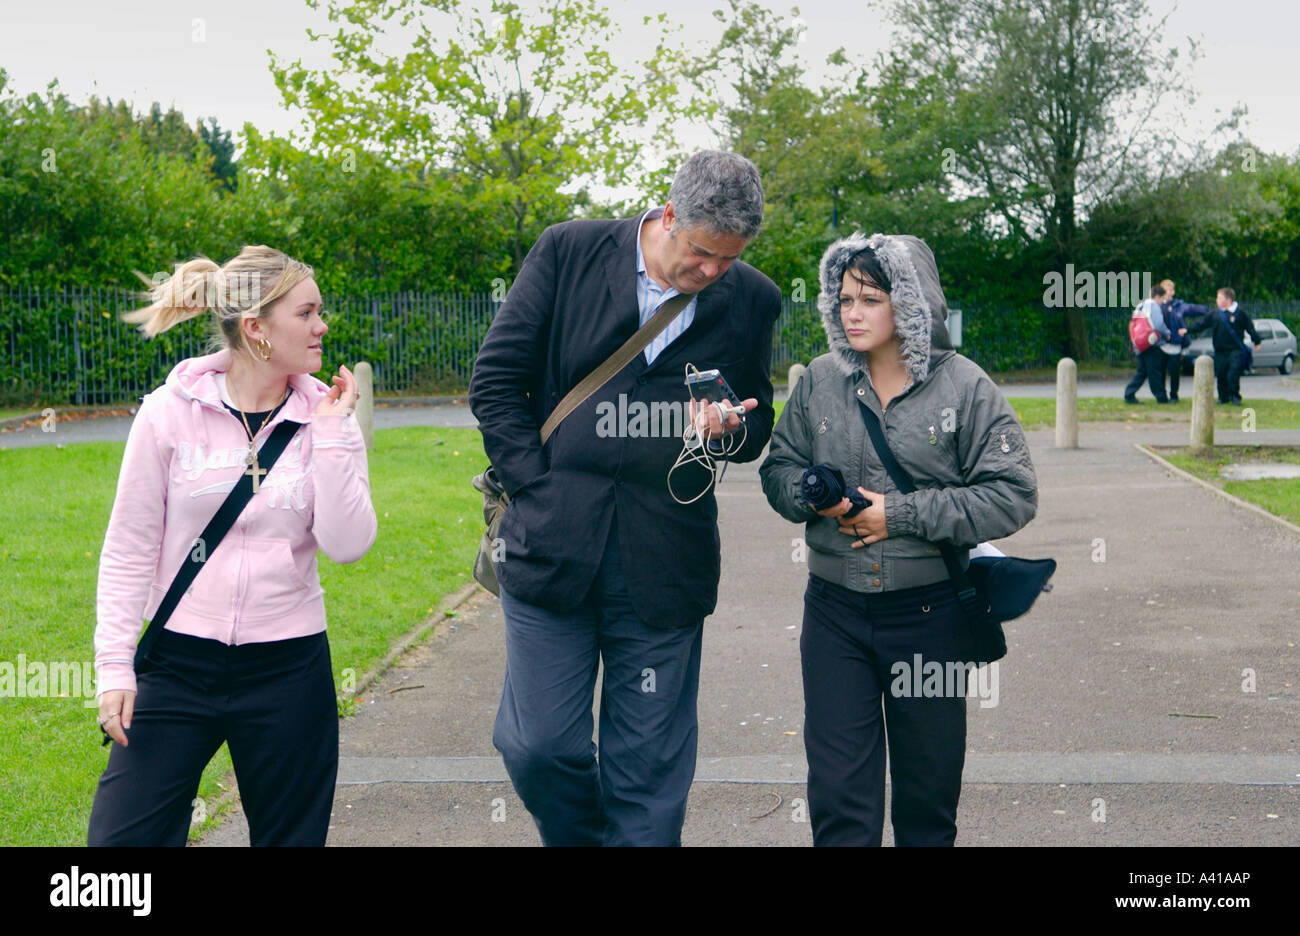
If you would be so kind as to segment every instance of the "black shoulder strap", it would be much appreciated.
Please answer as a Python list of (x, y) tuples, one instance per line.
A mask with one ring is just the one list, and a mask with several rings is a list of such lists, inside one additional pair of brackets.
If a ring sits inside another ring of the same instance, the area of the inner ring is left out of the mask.
[(680, 293), (665, 302), (654, 315), (592, 372), (569, 391), (545, 421), (540, 431), (541, 441), (544, 445), (557, 426), (575, 409), (620, 371), (663, 332), (697, 295)]
[(1238, 333), (1232, 322), (1228, 318), (1226, 311), (1221, 309), (1217, 309), (1220, 318), (1224, 326), (1228, 331), (1230, 335), (1241, 351), (1249, 351), (1242, 338)]
[[(199, 537), (203, 548), (191, 549), (158, 607), (137, 647), (134, 664), (137, 670), (153, 645), (182, 596), (206, 561), (227, 533), (252, 496), (252, 476), (244, 473), (239, 479), (213, 517), (205, 527)], [(258, 466), (269, 472), (291, 438), (302, 424), (285, 419), (273, 430), (258, 453)]]
[[(896, 459), (888, 445), (878, 418), (868, 405), (859, 403), (858, 406), (875, 450), (896, 487), (905, 494), (912, 493), (916, 488), (912, 478)], [(971, 619), (978, 620), (986, 610), (979, 607), (977, 592), (964, 568), (960, 565), (953, 546), (947, 542), (937, 543), (962, 607)]]

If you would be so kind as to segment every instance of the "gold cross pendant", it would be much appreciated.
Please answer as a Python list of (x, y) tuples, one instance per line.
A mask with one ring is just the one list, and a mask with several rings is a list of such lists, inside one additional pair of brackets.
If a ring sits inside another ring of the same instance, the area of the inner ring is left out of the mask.
[(256, 454), (250, 451), (246, 464), (250, 467), (243, 474), (252, 476), (252, 491), (255, 495), (259, 490), (259, 485), (260, 477), (267, 473), (267, 469), (261, 469), (258, 465)]

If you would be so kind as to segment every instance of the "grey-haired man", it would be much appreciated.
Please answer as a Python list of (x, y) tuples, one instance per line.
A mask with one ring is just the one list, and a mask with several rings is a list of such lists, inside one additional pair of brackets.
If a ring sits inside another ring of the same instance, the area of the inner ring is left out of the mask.
[[(685, 368), (718, 369), (745, 404), (744, 434), (726, 439), (731, 461), (753, 461), (766, 446), (774, 420), (770, 366), (773, 327), (782, 303), (775, 283), (737, 258), (762, 225), (763, 195), (756, 167), (735, 153), (698, 152), (679, 169), (665, 205), (626, 220), (577, 220), (551, 226), (537, 240), (488, 332), (475, 364), (469, 395), (487, 453), (511, 500), (499, 527), (505, 555), (497, 567), (507, 642), (506, 674), (493, 738), (516, 788), (548, 845), (678, 844), (696, 758), (696, 705), (703, 619), (714, 610), (721, 567), (716, 504), (710, 487), (711, 473), (698, 463), (686, 464), (667, 477), (683, 448), (681, 413), (688, 407)], [(655, 341), (563, 421), (543, 448), (538, 429), (561, 399), (677, 293), (696, 295)], [(598, 661), (603, 662), (599, 762), (593, 736), (592, 703)], [(740, 429), (740, 416), (706, 411), (713, 439)]]

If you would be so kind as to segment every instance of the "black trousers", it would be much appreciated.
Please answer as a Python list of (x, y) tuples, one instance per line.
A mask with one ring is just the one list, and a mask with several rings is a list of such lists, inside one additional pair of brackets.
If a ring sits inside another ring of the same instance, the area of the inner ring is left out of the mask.
[(1243, 371), (1243, 354), (1240, 350), (1220, 351), (1215, 350), (1214, 355), (1214, 362), (1218, 400), (1221, 403), (1232, 403), (1240, 398), (1240, 378)]
[(915, 691), (920, 681), (913, 672), (919, 654), (922, 672), (928, 663), (971, 660), (973, 641), (950, 582), (879, 594), (862, 594), (810, 575), (800, 642), (805, 703), (805, 746), (809, 766), (808, 801), (814, 845), (881, 845), (887, 739), (891, 784), (891, 817), (897, 846), (952, 846), (956, 835), (956, 815), (966, 748), (966, 673), (938, 692)]
[(164, 630), (138, 671), (134, 713), (126, 747), (114, 743), (98, 785), (89, 822), (88, 845), (184, 846), (202, 771), (224, 741), (228, 743), (253, 846), (324, 846), (333, 802), (338, 762), (338, 715), (328, 642), (325, 633), (280, 641), (233, 646)]
[(1137, 371), (1124, 390), (1125, 399), (1135, 397), (1137, 392), (1145, 381), (1148, 385), (1154, 398), (1161, 403), (1167, 401), (1164, 386), (1168, 355), (1155, 346), (1138, 354)]
[(1171, 355), (1166, 362), (1166, 372), (1168, 376), (1168, 390), (1171, 401), (1179, 396), (1180, 387), (1183, 365), (1182, 355)]

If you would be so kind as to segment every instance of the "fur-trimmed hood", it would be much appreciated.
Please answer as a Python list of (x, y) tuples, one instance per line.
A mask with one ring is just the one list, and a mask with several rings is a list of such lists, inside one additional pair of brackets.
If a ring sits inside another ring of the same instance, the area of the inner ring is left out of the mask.
[(840, 318), (839, 297), (844, 274), (852, 257), (866, 248), (872, 249), (890, 282), (895, 325), (906, 370), (915, 384), (928, 378), (934, 359), (944, 352), (953, 352), (953, 347), (946, 326), (948, 312), (933, 254), (925, 242), (911, 235), (865, 234), (858, 232), (829, 245), (821, 260), (818, 306), (837, 368), (848, 377), (868, 372), (866, 357), (851, 348)]

